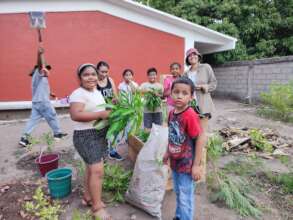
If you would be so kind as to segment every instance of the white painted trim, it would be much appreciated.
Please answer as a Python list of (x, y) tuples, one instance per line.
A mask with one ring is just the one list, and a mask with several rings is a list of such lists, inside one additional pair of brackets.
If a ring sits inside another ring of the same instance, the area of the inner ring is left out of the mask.
[[(32, 102), (30, 101), (15, 101), (11, 102), (0, 102), (0, 110), (22, 110), (31, 109), (32, 107)], [(55, 100), (51, 101), (52, 105), (56, 108), (69, 107), (69, 104), (64, 104), (59, 100)]]
[[(234, 49), (237, 39), (220, 33), (196, 24), (187, 21), (177, 17), (129, 0), (50, 0), (4, 0), (0, 2), (0, 13), (25, 13), (31, 11), (60, 12), (79, 11), (100, 11), (129, 21), (155, 29), (178, 36), (184, 38), (186, 43), (185, 50), (193, 46), (193, 41), (206, 43), (206, 47), (202, 49), (201, 53), (203, 54)], [(213, 47), (208, 46), (213, 44)]]

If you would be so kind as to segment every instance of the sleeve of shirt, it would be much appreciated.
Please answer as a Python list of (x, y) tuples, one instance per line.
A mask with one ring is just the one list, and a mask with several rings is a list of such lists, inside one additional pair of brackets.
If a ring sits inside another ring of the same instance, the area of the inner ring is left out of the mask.
[(83, 99), (81, 92), (79, 91), (81, 90), (76, 90), (70, 95), (69, 99), (69, 103), (73, 103), (76, 102), (81, 103), (85, 103), (84, 97)]
[(186, 118), (187, 122), (186, 124), (187, 126), (187, 131), (188, 135), (192, 138), (196, 138), (200, 134), (202, 129), (201, 129), (199, 116), (192, 110), (191, 110), (187, 113), (189, 113)]
[(163, 84), (164, 90), (168, 90), (170, 87), (170, 82), (169, 77), (166, 77), (164, 80)]

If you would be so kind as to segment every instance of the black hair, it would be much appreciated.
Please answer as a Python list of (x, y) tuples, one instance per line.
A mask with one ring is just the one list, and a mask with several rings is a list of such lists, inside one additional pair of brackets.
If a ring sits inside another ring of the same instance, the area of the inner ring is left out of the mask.
[(129, 69), (125, 69), (122, 74), (124, 78), (124, 76), (125, 76), (127, 72), (129, 72), (133, 75), (131, 76), (134, 76), (134, 74), (133, 70)]
[[(186, 65), (189, 66), (191, 65), (189, 61), (188, 62), (188, 58), (190, 55), (186, 57), (185, 60)], [(198, 61), (201, 61), (202, 60), (202, 56), (198, 54), (196, 54), (198, 57)]]
[(88, 63), (84, 64), (83, 64), (79, 66), (77, 70), (77, 74), (79, 78), (80, 79), (81, 79), (81, 75), (84, 70), (89, 67), (92, 67), (95, 71), (97, 74), (97, 70), (94, 64)]
[(147, 70), (147, 74), (148, 76), (150, 72), (156, 72), (157, 75), (157, 69), (153, 67), (152, 67)]
[(195, 90), (195, 88), (194, 84), (189, 78), (185, 77), (181, 77), (177, 79), (172, 83), (171, 90), (171, 91), (173, 90), (175, 85), (178, 84), (185, 84), (190, 86), (191, 92), (191, 94), (192, 96)]
[(97, 63), (96, 69), (99, 70), (100, 67), (103, 66), (108, 67), (106, 68), (110, 69), (110, 67), (108, 63), (104, 61), (101, 61)]
[(177, 65), (181, 70), (181, 64), (177, 62), (174, 62), (170, 64), (170, 70), (173, 66)]

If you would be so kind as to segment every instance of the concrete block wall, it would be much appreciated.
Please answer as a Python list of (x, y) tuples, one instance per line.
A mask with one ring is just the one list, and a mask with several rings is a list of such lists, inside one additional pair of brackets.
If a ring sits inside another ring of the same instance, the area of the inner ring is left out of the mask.
[(250, 103), (259, 101), (259, 96), (261, 92), (268, 91), (270, 84), (274, 82), (284, 83), (288, 83), (290, 79), (293, 80), (293, 56), (288, 56), (286, 57), (270, 58), (257, 60), (253, 61), (240, 61), (227, 63), (222, 65), (213, 67), (218, 83), (217, 89), (214, 94), (216, 96), (233, 98), (242, 101), (248, 102)]

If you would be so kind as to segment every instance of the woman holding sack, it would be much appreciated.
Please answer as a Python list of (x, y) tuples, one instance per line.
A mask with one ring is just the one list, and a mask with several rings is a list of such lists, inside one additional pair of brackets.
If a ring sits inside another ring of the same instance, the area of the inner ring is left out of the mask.
[[(203, 140), (206, 146), (208, 135), (207, 137), (208, 127), (208, 120), (212, 117), (212, 113), (215, 109), (210, 93), (216, 89), (217, 81), (214, 74), (213, 70), (209, 64), (201, 64), (200, 61), (202, 57), (196, 48), (190, 48), (186, 53), (186, 60), (185, 58), (186, 65), (190, 68), (183, 75), (187, 77), (192, 80), (195, 86), (195, 98), (196, 104), (198, 108), (200, 116), (200, 122), (202, 130), (202, 134), (198, 137)], [(203, 150), (203, 169), (204, 173), (203, 177), (203, 181), (205, 181), (206, 163), (206, 147)]]

